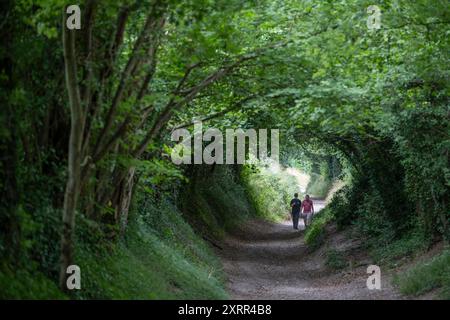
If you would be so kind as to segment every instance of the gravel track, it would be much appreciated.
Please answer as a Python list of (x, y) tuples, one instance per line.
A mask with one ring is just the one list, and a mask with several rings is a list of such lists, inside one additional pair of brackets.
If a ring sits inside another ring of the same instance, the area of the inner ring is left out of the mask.
[[(366, 280), (368, 276), (366, 272), (368, 262), (354, 268), (348, 268), (343, 271), (331, 271), (325, 265), (323, 250), (312, 253), (309, 252), (303, 238), (304, 232), (302, 223), (299, 231), (293, 230), (291, 222), (273, 223), (261, 220), (250, 220), (226, 238), (220, 253), (228, 280), (227, 287), (232, 299), (292, 299), (296, 300), (315, 299), (401, 299), (390, 284), (389, 277), (382, 277), (382, 290), (368, 290), (366, 286)], [(324, 207), (323, 201), (315, 200), (316, 212)]]

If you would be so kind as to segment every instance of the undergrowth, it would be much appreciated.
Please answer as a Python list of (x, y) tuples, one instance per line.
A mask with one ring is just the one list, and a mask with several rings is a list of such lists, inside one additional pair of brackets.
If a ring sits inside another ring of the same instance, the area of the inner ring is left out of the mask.
[(394, 279), (394, 282), (398, 287), (401, 293), (408, 295), (417, 296), (429, 292), (434, 289), (438, 290), (438, 297), (446, 300), (450, 299), (450, 250), (448, 249), (428, 261), (419, 263), (405, 273), (397, 275)]

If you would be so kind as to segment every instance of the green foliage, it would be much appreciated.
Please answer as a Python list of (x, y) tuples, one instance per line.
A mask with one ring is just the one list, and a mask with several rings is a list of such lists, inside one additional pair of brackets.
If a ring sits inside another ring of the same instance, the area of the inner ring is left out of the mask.
[(347, 262), (343, 253), (339, 251), (334, 249), (331, 249), (326, 252), (326, 258), (325, 265), (330, 268), (334, 270), (338, 270), (346, 268), (348, 266), (348, 262)]
[(406, 272), (399, 275), (394, 280), (395, 284), (399, 287), (400, 291), (404, 294), (416, 296), (426, 293), (434, 289), (439, 289), (439, 294), (440, 298), (448, 300), (450, 297), (450, 250), (446, 250), (440, 254), (435, 256), (431, 260), (422, 262), (416, 265)]
[[(404, 111), (394, 128), (398, 133), (396, 137), (399, 148), (398, 152), (404, 156), (402, 163), (405, 169), (405, 190), (410, 201), (416, 204), (416, 210), (425, 233), (431, 233), (436, 229), (447, 238), (449, 237), (448, 223), (450, 219), (448, 207), (448, 170), (449, 166), (447, 154), (449, 149), (448, 131), (450, 133), (450, 125), (448, 119), (449, 106), (432, 109), (428, 106), (424, 106), (423, 109), (416, 109)], [(437, 97), (433, 104), (445, 103)], [(429, 92), (429, 94), (438, 94), (436, 93)]]
[(318, 248), (321, 244), (322, 245), (325, 238), (325, 230), (326, 226), (330, 224), (334, 219), (333, 215), (333, 211), (328, 206), (319, 213), (315, 215), (310, 226), (307, 228), (304, 239), (306, 244), (313, 250)]
[[(73, 298), (80, 299), (222, 299), (227, 298), (224, 288), (224, 278), (221, 265), (210, 246), (202, 240), (182, 217), (181, 213), (169, 198), (165, 197), (158, 202), (153, 196), (141, 193), (138, 209), (133, 213), (126, 237), (118, 241), (112, 241), (107, 238), (107, 230), (97, 223), (82, 216), (78, 216), (79, 226), (77, 233), (77, 246), (75, 262), (81, 269), (81, 291), (73, 291)], [(44, 265), (39, 267), (34, 263), (28, 263), (28, 266), (12, 271), (7, 264), (0, 268), (1, 299), (62, 299), (67, 297), (59, 291), (54, 279), (38, 270), (48, 271), (56, 267), (56, 263), (50, 266)], [(40, 245), (38, 253), (45, 255), (45, 251)]]
[(358, 202), (357, 201), (359, 192), (362, 192), (356, 185), (351, 182), (345, 186), (335, 194), (331, 202), (327, 207), (327, 208), (331, 213), (333, 215), (339, 229), (342, 229), (353, 223), (355, 218), (355, 213)]
[(395, 235), (393, 227), (388, 217), (389, 213), (389, 209), (385, 209), (383, 205), (383, 201), (380, 195), (373, 192), (374, 193), (367, 193), (362, 195), (361, 200), (356, 210), (356, 214), (357, 218), (353, 223), (361, 234), (366, 237), (370, 237), (375, 238), (378, 245), (384, 246), (393, 240)]
[(126, 159), (128, 160), (123, 160), (122, 164), (125, 167), (135, 167), (138, 173), (141, 174), (144, 184), (149, 185), (166, 185), (181, 182), (186, 180), (180, 168), (165, 159), (138, 160), (136, 159)]
[(182, 210), (187, 216), (190, 221), (201, 233), (211, 235), (215, 238), (222, 238), (225, 231), (229, 230), (251, 217), (255, 215), (255, 211), (248, 198), (247, 193), (243, 186), (240, 182), (238, 173), (229, 167), (223, 166), (216, 166), (212, 173), (209, 167), (205, 166), (194, 173), (190, 183), (181, 193), (180, 199)]
[(293, 197), (294, 193), (300, 193), (296, 179), (291, 175), (287, 173), (277, 165), (269, 165), (267, 166), (254, 164), (249, 166), (244, 166), (242, 170), (241, 177), (249, 196), (258, 215), (263, 218), (274, 221), (279, 221), (285, 218), (290, 211), (290, 201)]
[[(129, 229), (128, 235), (124, 242), (118, 244), (109, 249), (104, 247), (100, 250), (83, 247), (78, 252), (77, 259), (82, 271), (82, 290), (76, 293), (76, 298), (83, 299), (223, 299), (228, 296), (224, 291), (220, 264), (210, 248), (195, 235), (189, 225), (182, 220), (180, 213), (175, 211), (171, 217), (173, 224), (160, 223), (151, 227), (145, 220), (133, 222)], [(156, 210), (153, 214), (163, 214)]]
[[(379, 1), (383, 16), (381, 30), (367, 30), (367, 1), (274, 1), (198, 0), (160, 2), (166, 25), (148, 33), (148, 44), (138, 54), (145, 53), (134, 66), (129, 79), (123, 79), (135, 42), (155, 1), (121, 1), (97, 2), (91, 33), (77, 33), (76, 48), (80, 92), (87, 110), (83, 149), (83, 182), (77, 219), (80, 224), (79, 245), (88, 248), (82, 257), (92, 264), (91, 296), (122, 297), (120, 291), (128, 281), (138, 288), (131, 293), (137, 296), (148, 289), (133, 283), (130, 272), (111, 293), (101, 293), (112, 275), (105, 270), (105, 279), (95, 283), (94, 270), (103, 270), (89, 250), (116, 247), (117, 257), (131, 260), (139, 271), (156, 264), (154, 255), (147, 262), (134, 246), (113, 243), (120, 231), (116, 215), (124, 198), (122, 174), (136, 168), (134, 193), (156, 197), (131, 203), (136, 211), (141, 206), (162, 215), (139, 214), (141, 220), (152, 226), (151, 236), (137, 239), (135, 243), (151, 243), (156, 253), (169, 243), (184, 243), (171, 226), (186, 227), (174, 215), (177, 210), (172, 200), (161, 202), (154, 200), (164, 192), (181, 193), (179, 200), (189, 222), (204, 233), (219, 236), (241, 220), (256, 214), (275, 221), (287, 214), (289, 201), (296, 188), (292, 178), (281, 173), (268, 173), (265, 168), (243, 167), (241, 186), (233, 169), (214, 168), (190, 175), (191, 167), (176, 167), (166, 160), (171, 129), (194, 118), (209, 117), (209, 125), (221, 128), (279, 128), (281, 133), (281, 160), (283, 164), (294, 162), (313, 176), (307, 192), (324, 197), (333, 179), (345, 174), (352, 179), (332, 202), (328, 213), (314, 223), (307, 235), (309, 243), (319, 243), (326, 223), (334, 219), (340, 229), (354, 224), (369, 246), (384, 248), (374, 254), (381, 260), (391, 260), (419, 249), (435, 240), (450, 240), (449, 100), (448, 39), (449, 6), (447, 0)], [(0, 149), (5, 156), (0, 159), (2, 200), (0, 254), (6, 274), (16, 266), (25, 272), (24, 279), (33, 274), (41, 274), (54, 282), (57, 277), (58, 245), (65, 186), (70, 120), (63, 73), (64, 67), (61, 38), (63, 0), (37, 1), (19, 0), (2, 2), (0, 93), (0, 135), (3, 139)], [(169, 272), (178, 273), (185, 258), (195, 264), (210, 259), (203, 249), (187, 250), (187, 256), (181, 255), (179, 247), (171, 249), (175, 267)], [(120, 44), (111, 43), (122, 10), (125, 6), (129, 15)], [(190, 274), (203, 279), (203, 267), (188, 267)], [(88, 162), (106, 146), (105, 157), (94, 163)], [(202, 280), (210, 297), (216, 285)], [(125, 230), (125, 236), (135, 236), (140, 228)], [(118, 103), (113, 113), (110, 105), (118, 96)], [(34, 266), (29, 270), (22, 266), (30, 260)], [(163, 289), (155, 289), (156, 296), (164, 296)], [(79, 3), (85, 13), (87, 1)], [(105, 255), (101, 261), (115, 263)], [(151, 133), (148, 145), (141, 143)], [(138, 155), (140, 145), (146, 152)], [(110, 55), (117, 48), (116, 59)], [(191, 248), (202, 248), (199, 242)]]
[(17, 270), (12, 270), (8, 265), (2, 265), (0, 268), (0, 299), (68, 299), (59, 289), (56, 284), (42, 273), (35, 269), (38, 268), (29, 267)]
[(332, 183), (333, 182), (329, 179), (327, 175), (321, 175), (314, 173), (311, 174), (311, 179), (307, 187), (307, 193), (314, 197), (321, 198), (325, 198), (327, 195), (331, 187)]
[(429, 247), (430, 243), (429, 239), (422, 232), (413, 229), (410, 233), (404, 235), (400, 238), (384, 244), (384, 246), (382, 241), (377, 241), (375, 237), (372, 241), (367, 244), (371, 247), (370, 254), (377, 263), (384, 264), (395, 267), (401, 264), (406, 259), (424, 252)]

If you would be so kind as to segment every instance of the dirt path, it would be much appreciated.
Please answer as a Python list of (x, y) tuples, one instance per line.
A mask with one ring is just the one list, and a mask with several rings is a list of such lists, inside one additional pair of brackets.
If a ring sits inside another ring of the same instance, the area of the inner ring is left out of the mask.
[[(259, 220), (251, 220), (226, 239), (221, 255), (225, 271), (228, 276), (228, 290), (232, 299), (400, 299), (391, 286), (388, 277), (382, 277), (382, 290), (368, 290), (366, 286), (367, 275), (366, 270), (367, 264), (341, 272), (331, 271), (325, 267), (325, 260), (323, 252), (309, 253), (303, 239), (303, 231), (294, 231), (289, 220), (278, 224)], [(316, 202), (316, 211), (323, 207), (323, 202)]]

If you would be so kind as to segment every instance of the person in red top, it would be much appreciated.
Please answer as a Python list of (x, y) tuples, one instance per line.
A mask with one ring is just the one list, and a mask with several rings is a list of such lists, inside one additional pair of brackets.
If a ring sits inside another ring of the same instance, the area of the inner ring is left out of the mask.
[(305, 228), (310, 225), (311, 219), (314, 213), (314, 208), (313, 201), (311, 200), (309, 195), (306, 195), (304, 200), (301, 205), (302, 217), (304, 221), (305, 227)]

